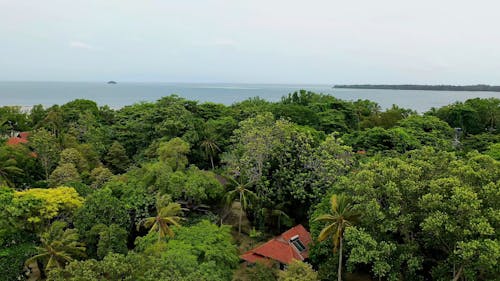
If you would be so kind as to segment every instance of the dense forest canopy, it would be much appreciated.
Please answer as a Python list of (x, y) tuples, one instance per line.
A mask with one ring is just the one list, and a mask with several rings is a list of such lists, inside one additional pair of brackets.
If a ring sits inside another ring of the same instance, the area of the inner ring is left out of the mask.
[[(0, 280), (210, 280), (332, 280), (341, 277), (345, 280), (495, 280), (500, 274), (500, 99), (471, 99), (432, 109), (422, 114), (395, 105), (385, 110), (370, 100), (346, 101), (327, 95), (302, 90), (283, 97), (278, 103), (254, 98), (228, 106), (214, 103), (200, 103), (172, 95), (153, 102), (136, 103), (116, 110), (89, 100), (78, 100), (46, 108), (38, 104), (26, 113), (19, 107), (0, 107)], [(247, 268), (240, 266), (239, 254), (300, 222), (310, 230), (314, 240), (308, 263), (296, 262), (283, 271), (261, 265)]]

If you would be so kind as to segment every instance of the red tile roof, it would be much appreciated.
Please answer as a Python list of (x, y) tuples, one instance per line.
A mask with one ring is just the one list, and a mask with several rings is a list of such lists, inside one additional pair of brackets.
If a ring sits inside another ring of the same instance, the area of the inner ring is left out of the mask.
[(28, 141), (27, 139), (16, 137), (12, 137), (7, 140), (7, 145), (10, 145), (11, 146), (23, 143), (27, 143)]
[(12, 146), (19, 144), (26, 143), (28, 142), (29, 132), (22, 132), (17, 135), (19, 136), (15, 136), (8, 139), (6, 144)]
[[(279, 236), (251, 250), (240, 256), (244, 260), (251, 263), (264, 259), (272, 259), (280, 262), (281, 263), (288, 264), (295, 260), (303, 260), (308, 258), (308, 246), (311, 241), (311, 237), (308, 231), (301, 225), (297, 225)], [(302, 253), (289, 241), (297, 235), (302, 243), (307, 248)]]

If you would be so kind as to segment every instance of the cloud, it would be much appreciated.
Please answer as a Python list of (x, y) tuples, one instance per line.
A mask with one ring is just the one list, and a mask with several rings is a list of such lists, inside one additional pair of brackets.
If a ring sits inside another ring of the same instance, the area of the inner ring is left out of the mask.
[(70, 40), (69, 45), (71, 48), (88, 49), (93, 49), (95, 48), (91, 45), (80, 41), (71, 41)]

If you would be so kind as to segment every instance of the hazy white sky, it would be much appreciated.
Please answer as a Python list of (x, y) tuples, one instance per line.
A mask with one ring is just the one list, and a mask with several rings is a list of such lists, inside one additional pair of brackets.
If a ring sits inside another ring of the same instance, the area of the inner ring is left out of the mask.
[(0, 80), (104, 81), (222, 82), (307, 83), (425, 83), (464, 84), (477, 83), (500, 84), (500, 0), (324, 0), (266, 0), (175, 0), (0, 0)]

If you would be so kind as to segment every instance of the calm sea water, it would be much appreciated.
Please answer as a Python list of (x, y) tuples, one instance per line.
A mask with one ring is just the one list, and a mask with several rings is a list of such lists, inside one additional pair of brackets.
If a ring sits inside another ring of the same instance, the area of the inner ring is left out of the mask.
[(494, 97), (500, 98), (500, 92), (464, 92), (442, 91), (422, 91), (347, 89), (332, 89), (331, 85), (294, 85), (272, 84), (202, 84), (180, 83), (119, 83), (114, 85), (94, 82), (0, 82), (0, 106), (9, 105), (16, 105), (28, 107), (38, 104), (49, 106), (56, 104), (62, 104), (78, 98), (94, 100), (100, 105), (108, 105), (113, 108), (118, 108), (142, 101), (155, 101), (164, 96), (175, 94), (188, 99), (203, 102), (209, 101), (229, 105), (233, 103), (257, 96), (270, 101), (279, 101), (282, 96), (301, 89), (327, 94), (346, 100), (368, 99), (376, 102), (383, 108), (387, 108), (395, 104), (405, 108), (409, 108), (422, 112), (426, 111), (432, 107), (440, 107), (458, 101), (463, 101), (470, 98), (479, 97), (483, 98)]

